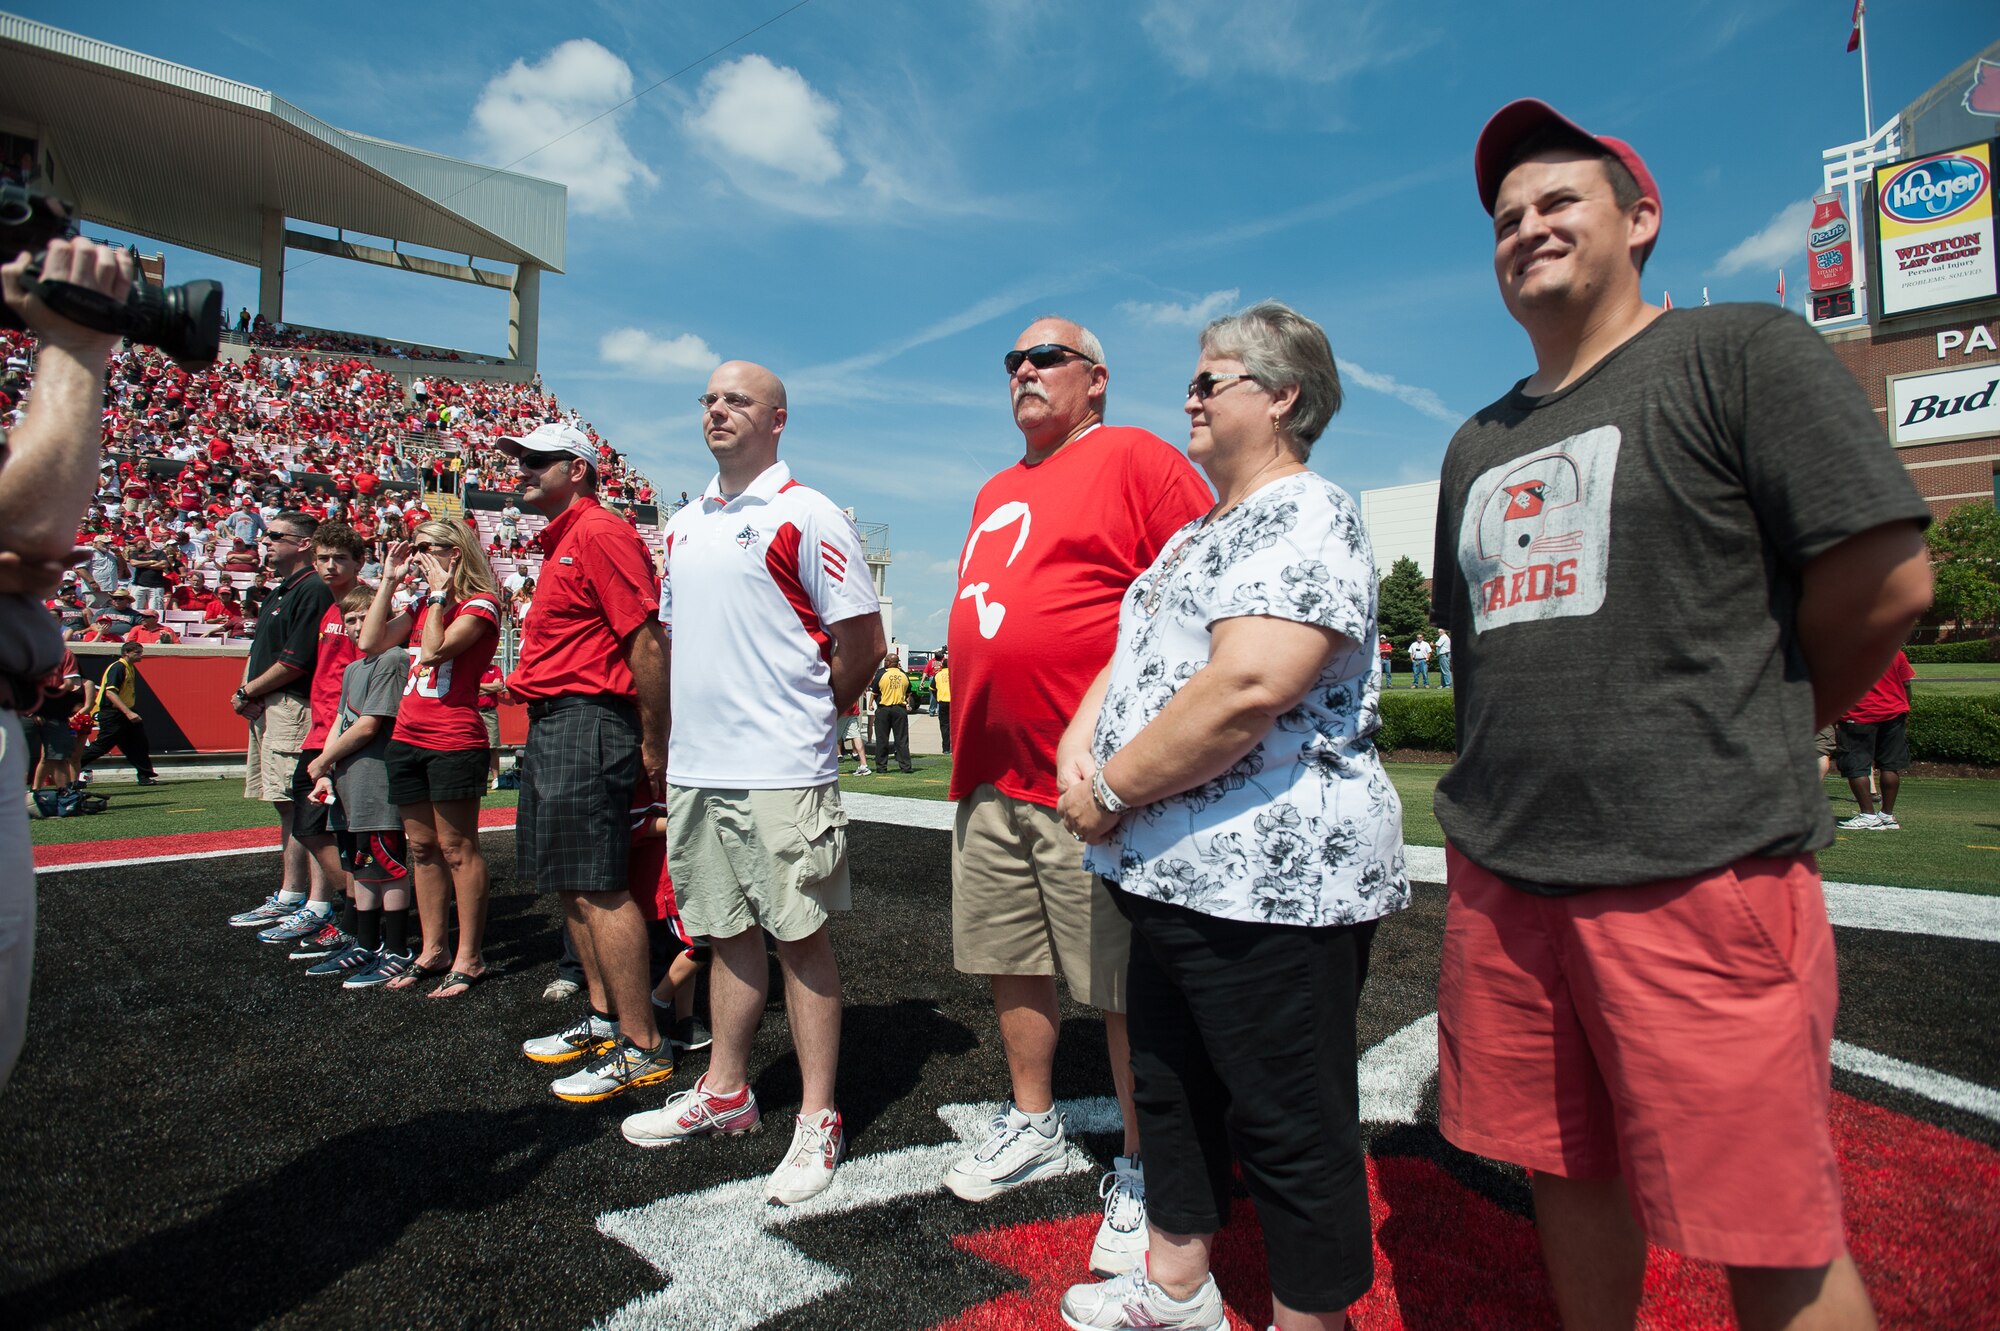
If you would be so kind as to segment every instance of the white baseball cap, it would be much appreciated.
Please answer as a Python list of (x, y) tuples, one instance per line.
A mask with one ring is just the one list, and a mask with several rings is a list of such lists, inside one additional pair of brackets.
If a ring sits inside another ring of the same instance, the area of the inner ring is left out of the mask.
[(568, 453), (593, 464), (598, 462), (598, 449), (585, 434), (570, 425), (552, 422), (539, 425), (526, 434), (517, 436), (503, 436), (496, 441), (496, 447), (510, 456), (517, 457), (523, 451), (547, 453)]

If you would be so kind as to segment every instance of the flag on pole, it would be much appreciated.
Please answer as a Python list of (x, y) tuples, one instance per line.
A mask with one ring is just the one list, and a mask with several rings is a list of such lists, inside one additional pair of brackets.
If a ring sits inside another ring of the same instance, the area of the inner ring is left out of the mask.
[(1674, 308), (1670, 292), (1663, 292), (1664, 297), (1663, 304), (1663, 308), (1669, 311)]
[(1780, 268), (1778, 272), (1776, 292), (1779, 304), (1784, 305), (1786, 296), (1786, 283), (1784, 270)]
[(1865, 11), (1865, 0), (1855, 0), (1852, 13), (1850, 34), (1845, 50), (1849, 53), (1853, 53), (1858, 50), (1861, 42), (1861, 21)]

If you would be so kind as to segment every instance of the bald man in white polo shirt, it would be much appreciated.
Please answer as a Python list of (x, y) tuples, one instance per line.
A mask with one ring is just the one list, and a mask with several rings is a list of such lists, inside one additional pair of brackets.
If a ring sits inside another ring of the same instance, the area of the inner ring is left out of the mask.
[(834, 1093), (841, 1018), (840, 981), (827, 929), (829, 914), (850, 906), (844, 823), (837, 785), (836, 718), (856, 701), (886, 649), (877, 598), (853, 522), (826, 497), (795, 482), (776, 453), (788, 416), (784, 386), (770, 370), (742, 361), (719, 366), (701, 398), (704, 435), (720, 471), (699, 500), (676, 511), (665, 528), (660, 618), (669, 628), (672, 717), (668, 749), (670, 869), (689, 934), (708, 937), (714, 953), (709, 992), (714, 1039), (707, 1074), (661, 1109), (625, 1119), (624, 1136), (638, 1146), (668, 1145), (707, 1133), (732, 1135), (750, 1130), (760, 1119), (746, 1061), (768, 996), (764, 932), (776, 939), (803, 1093), (791, 1148), (771, 1179), (769, 1200), (792, 1205), (825, 1191), (845, 1148)]

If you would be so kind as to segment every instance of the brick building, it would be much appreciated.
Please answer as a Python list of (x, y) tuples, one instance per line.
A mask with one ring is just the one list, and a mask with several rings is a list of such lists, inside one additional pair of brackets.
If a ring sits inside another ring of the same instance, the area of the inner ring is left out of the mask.
[[(2000, 375), (2000, 302), (1896, 322), (1895, 327), (1842, 329), (1825, 333), (1831, 348), (1864, 389), (1918, 489), (1938, 518), (1967, 502), (2000, 503), (2000, 390), (1987, 391)], [(1892, 396), (1901, 409), (1891, 412)]]

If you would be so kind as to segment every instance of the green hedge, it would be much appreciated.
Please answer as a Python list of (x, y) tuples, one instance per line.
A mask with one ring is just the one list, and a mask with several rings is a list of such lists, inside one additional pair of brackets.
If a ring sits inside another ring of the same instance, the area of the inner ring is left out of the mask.
[(1908, 645), (1904, 649), (1906, 656), (1913, 664), (1976, 663), (2000, 660), (2000, 640), (1974, 639), (1937, 644)]
[[(2000, 702), (1985, 698), (1919, 695), (1914, 698), (1909, 725), (1910, 747), (1915, 760), (2000, 767)], [(1455, 713), (1452, 694), (1443, 691), (1393, 690), (1381, 694), (1382, 725), (1375, 742), (1381, 750), (1411, 749), (1456, 752)]]
[(1382, 724), (1376, 740), (1378, 748), (1386, 750), (1403, 748), (1443, 751), (1456, 751), (1455, 711), (1452, 692), (1443, 690), (1404, 690), (1386, 690), (1380, 695)]
[(1920, 692), (1913, 700), (1908, 731), (1912, 757), (1924, 761), (2000, 766), (2000, 702), (1985, 698), (1954, 696), (1925, 696)]

